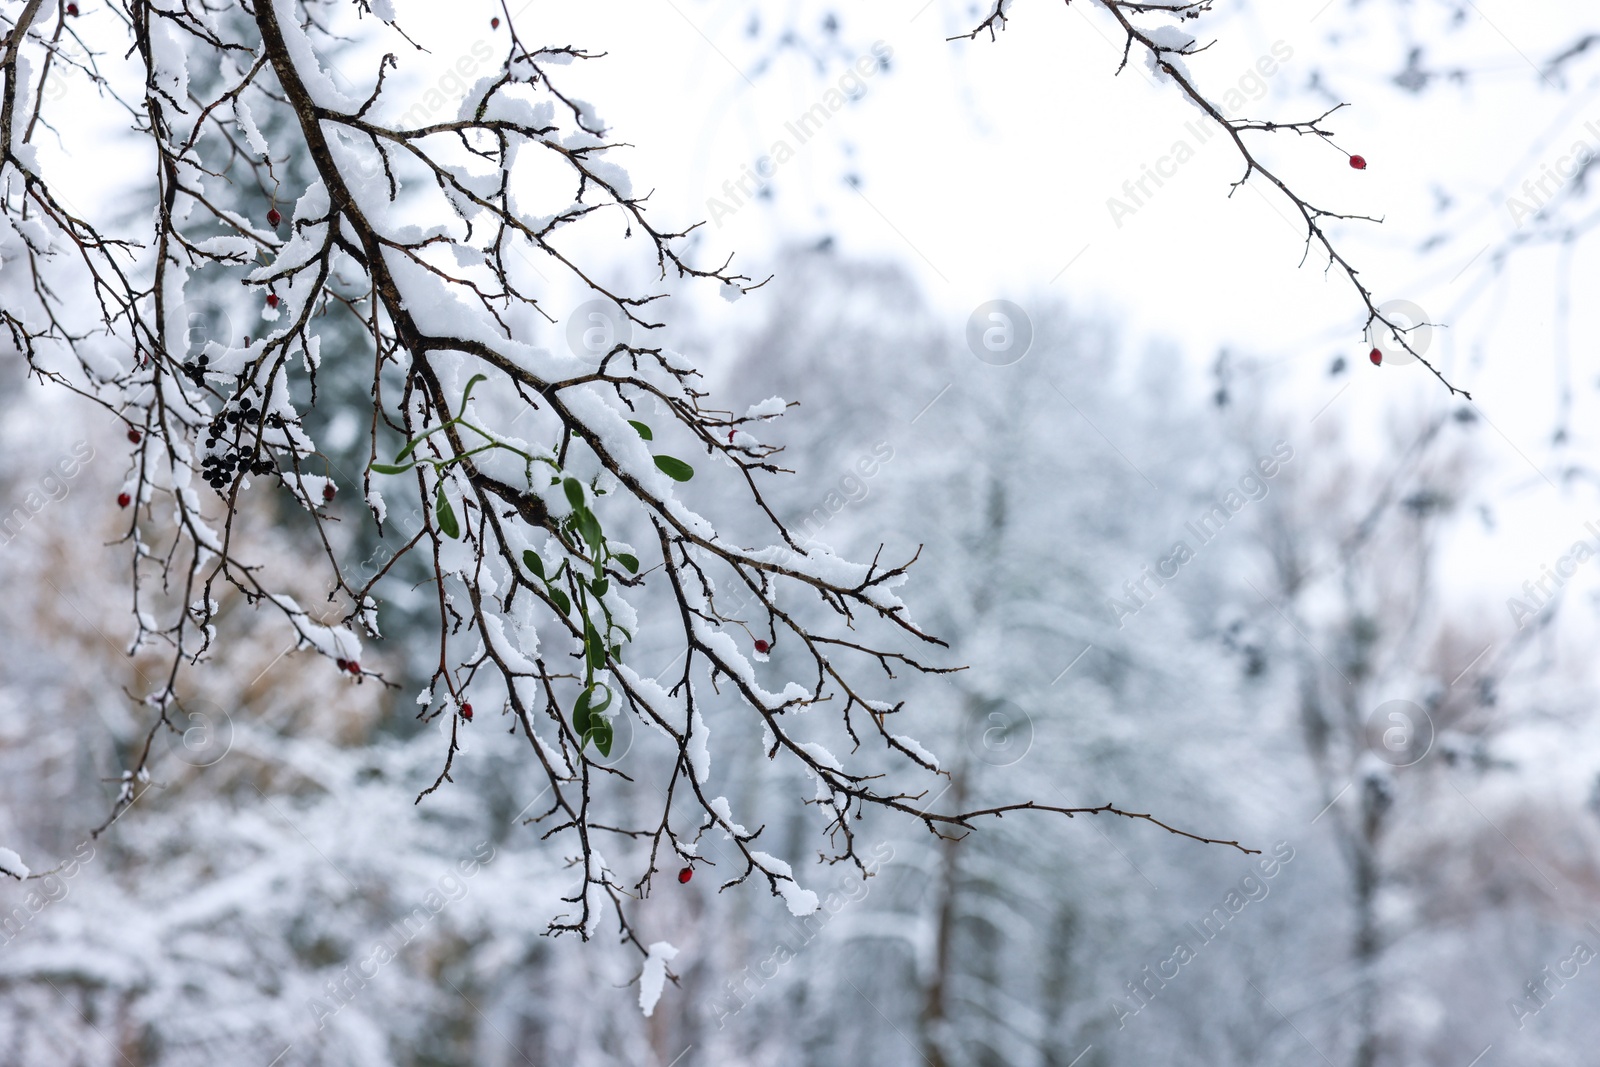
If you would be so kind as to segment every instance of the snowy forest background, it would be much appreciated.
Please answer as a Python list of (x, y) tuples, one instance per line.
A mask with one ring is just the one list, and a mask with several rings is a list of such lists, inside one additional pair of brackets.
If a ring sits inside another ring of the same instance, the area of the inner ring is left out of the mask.
[[(1600, 530), (1595, 456), (1590, 155), (1572, 167), (1574, 141), (1600, 148), (1600, 69), (1578, 15), (1451, 3), (1233, 5), (1215, 14), (1218, 82), (1271, 116), (1316, 114), (1345, 99), (1337, 143), (1371, 161), (1363, 174), (1322, 145), (1284, 146), (1325, 196), (1387, 220), (1340, 225), (1379, 295), (1417, 301), (1437, 323), (1430, 353), (1474, 398), (1457, 398), (1416, 365), (1370, 366), (1360, 315), (1254, 191), (1226, 195), (1239, 167), (1206, 146), (1130, 218), (1107, 209), (1198, 113), (1127, 71), (1081, 7), (1019, 3), (999, 40), (951, 41), (985, 14), (958, 2), (874, 12), (691, 0), (518, 13), (550, 38), (613, 51), (585, 91), (630, 144), (635, 185), (661, 189), (654, 211), (690, 221), (735, 208), (702, 236), (706, 255), (738, 249), (746, 271), (774, 281), (733, 304), (685, 286), (669, 313), (674, 346), (701, 359), (712, 392), (738, 411), (773, 395), (800, 402), (772, 432), (790, 469), (769, 491), (781, 518), (854, 560), (924, 551), (903, 594), (965, 672), (903, 680), (913, 734), (949, 771), (950, 802), (968, 810), (1017, 800), (1124, 807), (1263, 851), (1249, 856), (1118, 818), (1010, 815), (955, 843), (874, 811), (856, 827), (874, 877), (817, 863), (816, 819), (799, 769), (764, 757), (759, 727), (734, 699), (708, 704), (717, 784), (825, 906), (801, 920), (755, 882), (717, 893), (715, 833), (691, 882), (661, 879), (632, 915), (646, 939), (674, 944), (676, 982), (642, 1013), (639, 951), (610, 937), (545, 936), (573, 881), (566, 854), (524, 821), (546, 784), (492, 707), (480, 706), (446, 787), (413, 804), (438, 771), (444, 736), (413, 718), (433, 650), (429, 593), (395, 573), (365, 665), (401, 682), (390, 691), (301, 654), (244, 603), (225, 603), (192, 734), (159, 740), (153, 788), (98, 835), (145, 730), (134, 700), (161, 658), (125, 655), (132, 630), (116, 500), (129, 472), (127, 429), (78, 399), (28, 380), (17, 352), (0, 351), (0, 503), (10, 515), (1, 547), (0, 842), (46, 879), (0, 881), (0, 1064), (477, 1064), (1288, 1065), (1574, 1064), (1599, 1043), (1600, 773), (1593, 650)], [(884, 40), (894, 45), (853, 101), (755, 196), (725, 193), (781, 132)], [(488, 4), (441, 19), (414, 5), (432, 51), (396, 74), (418, 108), (466, 90), (449, 68), (492, 34)], [(969, 316), (991, 298), (1018, 304), (1033, 334), (1025, 356), (1001, 366), (969, 345)], [(137, 175), (94, 166), (132, 152), (104, 131), (60, 150), (84, 162), (87, 191), (137, 215)], [(362, 469), (361, 426), (336, 401), (318, 409), (320, 441), (339, 472)], [(352, 481), (337, 550), (369, 571), (388, 558)], [(260, 497), (265, 557), (293, 568), (305, 518)], [(610, 763), (625, 770), (666, 750), (621, 719)], [(322, 389), (361, 400), (363, 370), (326, 357)], [(641, 774), (612, 798), (644, 820), (662, 803)], [(673, 653), (645, 626), (630, 655), (665, 672)], [(1293, 43), (1281, 75), (1241, 80), (1278, 40)], [(352, 976), (398, 928), (407, 933), (394, 960)], [(58, 91), (92, 102), (96, 89), (67, 71)]]

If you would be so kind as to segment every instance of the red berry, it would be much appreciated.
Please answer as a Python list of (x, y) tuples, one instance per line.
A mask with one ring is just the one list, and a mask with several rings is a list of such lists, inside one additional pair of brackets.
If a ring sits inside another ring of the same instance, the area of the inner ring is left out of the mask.
[(498, 28), (500, 20), (496, 17), (491, 18), (491, 28), (496, 29)]
[(359, 674), (361, 669), (359, 663), (356, 661), (348, 661), (347, 666), (348, 671), (353, 674)]
[(1382, 354), (1381, 350), (1377, 348), (1373, 348), (1368, 356), (1373, 365), (1381, 365), (1382, 361)]
[(275, 294), (269, 294), (266, 298), (266, 302), (269, 307), (274, 308), (278, 307), (281, 299)]
[(462, 718), (467, 721), (471, 721), (473, 717), (473, 711), (471, 703), (466, 703), (462, 705), (460, 713)]
[(680, 884), (685, 884), (689, 882), (693, 875), (693, 871), (691, 867), (685, 867), (680, 870), (677, 877)]
[(130, 428), (127, 434), (127, 437), (130, 442), (134, 444), (139, 444), (142, 438), (140, 432), (136, 429)]
[(768, 642), (764, 640), (755, 640), (754, 647), (758, 653), (765, 654), (769, 651), (770, 646)]
[(333, 484), (329, 483), (324, 485), (322, 494), (325, 502), (331, 502), (334, 498), (336, 494), (336, 489)]
[(70, 16), (76, 16), (80, 13), (78, 7), (75, 3), (69, 3), (66, 7), (66, 13)]
[(1353, 169), (1364, 170), (1367, 166), (1367, 162), (1363, 156), (1356, 154), (1349, 157), (1349, 164)]
[(728, 440), (730, 444), (733, 442), (735, 436), (736, 430), (731, 428), (730, 429), (728, 435)]
[(337, 659), (337, 668), (341, 671), (347, 671), (349, 666), (348, 661), (342, 659)]
[(124, 492), (118, 495), (117, 500), (119, 507), (126, 508), (131, 502), (131, 497), (128, 493)]
[(267, 220), (271, 226), (276, 227), (281, 223), (281, 214), (274, 208), (269, 210), (267, 216)]

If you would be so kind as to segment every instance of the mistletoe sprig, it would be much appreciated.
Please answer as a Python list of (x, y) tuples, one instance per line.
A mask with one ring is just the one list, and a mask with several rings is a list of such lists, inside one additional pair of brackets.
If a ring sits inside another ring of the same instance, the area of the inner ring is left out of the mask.
[[(542, 558), (531, 549), (523, 551), (523, 562), (530, 572), (545, 584), (547, 595), (564, 616), (570, 617), (575, 605), (583, 627), (584, 687), (574, 706), (572, 721), (583, 747), (593, 740), (603, 757), (610, 754), (613, 736), (610, 721), (602, 714), (614, 699), (611, 687), (595, 680), (596, 671), (605, 669), (608, 657), (619, 663), (622, 658), (621, 642), (613, 635), (620, 633), (623, 640), (632, 641), (632, 633), (615, 622), (603, 599), (611, 587), (605, 565), (612, 560), (632, 574), (638, 574), (640, 563), (632, 554), (612, 552), (598, 518), (590, 507), (582, 484), (575, 477), (555, 478), (551, 484), (560, 483), (573, 511), (561, 522), (561, 531), (575, 542), (588, 544), (593, 566), (593, 578), (582, 576), (563, 559), (552, 573), (547, 573)], [(596, 606), (603, 617), (603, 633), (594, 620)], [(596, 695), (603, 690), (603, 698), (596, 703)]]
[[(445, 472), (453, 465), (464, 462), (472, 456), (495, 449), (504, 449), (522, 458), (527, 465), (526, 476), (531, 485), (533, 464), (537, 462), (546, 463), (556, 471), (556, 481), (560, 478), (561, 468), (550, 456), (533, 456), (466, 420), (466, 410), (472, 391), (479, 382), (487, 379), (487, 375), (477, 374), (470, 379), (464, 390), (459, 412), (455, 417), (423, 431), (407, 441), (392, 464), (371, 463), (369, 470), (376, 473), (391, 475), (402, 474), (422, 464), (429, 464), (437, 474), (435, 512), (441, 531), (454, 540), (460, 537), (460, 524), (444, 492)], [(415, 451), (426, 438), (458, 425), (477, 434), (488, 443), (457, 455), (435, 459)]]
[[(533, 550), (525, 550), (522, 559), (529, 571), (545, 584), (548, 597), (563, 614), (570, 617), (575, 606), (583, 628), (584, 687), (573, 707), (572, 723), (583, 747), (592, 740), (602, 756), (609, 756), (614, 736), (610, 720), (603, 714), (615, 697), (609, 685), (595, 679), (596, 672), (606, 669), (608, 660), (622, 662), (621, 640), (632, 642), (632, 633), (617, 623), (603, 600), (611, 585), (605, 569), (611, 561), (632, 574), (639, 574), (640, 564), (636, 556), (611, 550), (600, 521), (589, 505), (585, 489), (576, 478), (556, 476), (550, 484), (560, 483), (572, 510), (558, 528), (573, 544), (587, 544), (593, 568), (593, 578), (579, 576), (564, 558), (553, 573), (547, 574), (543, 560)], [(678, 482), (690, 481), (694, 473), (690, 465), (669, 455), (654, 456), (656, 467)], [(653, 431), (646, 423), (628, 420), (644, 441), (653, 440)], [(594, 606), (603, 617), (603, 629), (595, 623)]]
[[(523, 565), (544, 584), (549, 601), (568, 619), (576, 608), (583, 635), (584, 687), (574, 706), (571, 721), (583, 747), (592, 741), (602, 756), (609, 756), (614, 736), (610, 721), (603, 713), (613, 702), (613, 689), (595, 677), (611, 661), (621, 662), (623, 641), (631, 642), (633, 634), (616, 622), (603, 599), (611, 586), (605, 568), (612, 562), (634, 575), (641, 567), (635, 555), (612, 551), (580, 480), (566, 475), (554, 458), (529, 454), (465, 419), (473, 388), (488, 377), (479, 373), (467, 381), (457, 415), (408, 439), (391, 464), (371, 463), (371, 472), (396, 476), (426, 463), (438, 475), (434, 509), (441, 532), (455, 540), (461, 536), (460, 524), (444, 492), (445, 473), (453, 466), (483, 452), (498, 448), (510, 451), (525, 460), (527, 480), (531, 487), (534, 462), (543, 462), (555, 470), (549, 485), (561, 485), (572, 511), (555, 527), (565, 547), (580, 549), (587, 545), (594, 577), (580, 576), (565, 558), (548, 574), (543, 559), (531, 549), (523, 551)], [(431, 457), (416, 450), (425, 440), (455, 425), (474, 432), (487, 443), (449, 457)], [(673, 456), (655, 455), (655, 466), (677, 482), (691, 480), (694, 468)], [(645, 423), (628, 420), (644, 441), (653, 440), (653, 430)], [(604, 491), (593, 487), (592, 492), (599, 496)], [(604, 625), (596, 621), (596, 607)]]

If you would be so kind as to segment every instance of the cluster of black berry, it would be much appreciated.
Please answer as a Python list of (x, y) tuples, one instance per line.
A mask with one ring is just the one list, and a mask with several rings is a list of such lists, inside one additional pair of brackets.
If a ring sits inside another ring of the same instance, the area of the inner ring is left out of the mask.
[[(222, 492), (237, 472), (266, 476), (276, 471), (276, 465), (267, 454), (253, 461), (246, 456), (242, 456), (238, 448), (238, 429), (247, 424), (261, 424), (263, 411), (256, 408), (251, 397), (243, 396), (238, 399), (236, 407), (228, 408), (216, 415), (209, 427), (205, 445), (208, 450), (216, 449), (221, 439), (230, 426), (234, 428), (233, 439), (224, 452), (205, 456), (202, 465), (204, 479), (215, 491)], [(275, 415), (267, 418), (268, 425), (281, 426), (281, 419)]]
[(196, 387), (204, 387), (204, 376), (209, 363), (209, 357), (202, 353), (193, 360), (184, 361), (183, 372)]
[(202, 462), (202, 472), (205, 480), (210, 487), (219, 493), (223, 493), (236, 470), (237, 454), (231, 451), (220, 455), (206, 456)]

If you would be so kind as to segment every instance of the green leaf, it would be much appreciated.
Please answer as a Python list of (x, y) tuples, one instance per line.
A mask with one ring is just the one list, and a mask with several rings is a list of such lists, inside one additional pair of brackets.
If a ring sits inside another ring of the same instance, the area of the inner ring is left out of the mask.
[(568, 501), (574, 509), (581, 509), (584, 505), (584, 495), (582, 486), (576, 479), (566, 478), (563, 483), (563, 488)]
[(396, 457), (395, 462), (398, 463), (405, 459), (424, 439), (452, 424), (454, 419), (451, 423), (445, 423), (422, 432), (408, 442)]
[(592, 706), (590, 710), (590, 733), (602, 756), (609, 756), (612, 747), (614, 732), (610, 721), (601, 714), (612, 703), (612, 694), (609, 688), (602, 685), (599, 688), (605, 688), (606, 694), (605, 698), (600, 704)]
[(523, 561), (530, 571), (538, 577), (542, 579), (546, 576), (541, 558), (533, 550), (525, 550), (523, 554)]
[(373, 472), (388, 475), (396, 475), (401, 474), (415, 467), (416, 463), (409, 463), (402, 465), (395, 465), (372, 463), (369, 469)]
[(452, 539), (460, 539), (460, 528), (452, 508), (445, 494), (442, 483), (438, 488), (436, 503), (436, 517), (440, 528), (443, 533)]
[(588, 742), (591, 729), (592, 721), (589, 704), (593, 692), (592, 688), (586, 688), (579, 696), (574, 707), (572, 718), (574, 728), (580, 739), (580, 747)]
[(590, 589), (596, 597), (603, 597), (609, 589), (609, 580), (604, 578), (600, 578), (590, 582)]
[(638, 559), (630, 554), (618, 554), (613, 557), (617, 562), (631, 573), (637, 574), (640, 566)]
[(664, 473), (674, 480), (685, 483), (693, 477), (695, 471), (686, 463), (671, 456), (655, 456), (655, 465)]
[(601, 716), (595, 715), (591, 717), (591, 735), (597, 748), (603, 757), (608, 757), (611, 751), (613, 742), (613, 731), (610, 721)]
[(483, 374), (475, 374), (469, 381), (464, 391), (458, 418), (464, 416), (467, 404), (472, 391), (478, 382), (487, 380), (487, 376)]
[(585, 647), (588, 665), (593, 669), (598, 670), (603, 669), (606, 664), (606, 648), (598, 632), (594, 629), (593, 625), (586, 622)]
[[(578, 698), (573, 711), (573, 725), (580, 738), (580, 747), (586, 746), (592, 739), (602, 756), (609, 756), (613, 740), (613, 731), (610, 723), (601, 713), (612, 703), (612, 694), (608, 687), (597, 685), (585, 689)], [(605, 699), (597, 705), (592, 704), (596, 689), (605, 689)]]
[(598, 555), (603, 548), (604, 538), (599, 522), (587, 508), (577, 514), (577, 529), (594, 552)]
[(628, 420), (630, 425), (636, 430), (641, 438), (647, 441), (653, 440), (653, 432), (649, 426), (641, 422), (633, 420)]
[(557, 588), (552, 587), (548, 590), (550, 597), (564, 616), (571, 614), (571, 606), (570, 601), (565, 592)]

